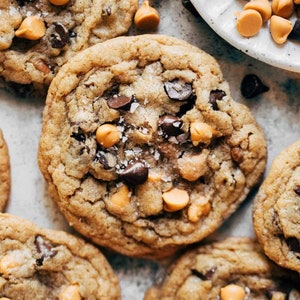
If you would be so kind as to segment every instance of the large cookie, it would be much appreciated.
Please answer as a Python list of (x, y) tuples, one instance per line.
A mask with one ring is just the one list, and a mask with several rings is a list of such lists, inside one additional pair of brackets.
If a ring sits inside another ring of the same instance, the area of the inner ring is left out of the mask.
[(145, 300), (161, 300), (165, 299), (196, 300), (204, 299), (208, 300), (243, 299), (252, 300), (285, 299), (300, 299), (299, 279), (296, 273), (290, 272), (279, 267), (266, 257), (263, 252), (258, 243), (249, 238), (228, 238), (223, 241), (201, 246), (190, 251), (184, 254), (171, 266), (159, 287), (152, 287), (146, 292)]
[(120, 290), (118, 280), (109, 264), (103, 255), (93, 246), (74, 236), (65, 232), (41, 228), (34, 224), (28, 221), (12, 215), (4, 214), (0, 214), (0, 299), (7, 299), (60, 299), (64, 300), (69, 299), (120, 299)]
[(7, 203), (10, 193), (11, 182), (10, 171), (10, 161), (8, 149), (7, 145), (3, 136), (3, 134), (1, 130), (0, 131), (0, 211), (1, 213), (4, 209)]
[(253, 214), (254, 228), (257, 236), (266, 254), (277, 263), (282, 266), (300, 272), (300, 175), (300, 141), (297, 141), (281, 152), (274, 160), (266, 179), (261, 186), (255, 199), (253, 210)]
[(71, 60), (63, 67), (50, 86), (43, 117), (43, 128), (39, 148), (39, 166), (49, 184), (51, 194), (70, 223), (77, 230), (98, 244), (108, 247), (127, 255), (156, 257), (170, 254), (177, 247), (199, 241), (218, 228), (227, 217), (234, 212), (260, 178), (265, 168), (266, 158), (266, 142), (263, 134), (247, 107), (232, 101), (227, 83), (223, 79), (219, 66), (211, 56), (181, 40), (163, 35), (142, 35), (133, 37), (119, 37), (87, 49)]
[(0, 78), (4, 79), (5, 85), (14, 88), (17, 92), (26, 94), (32, 91), (43, 93), (63, 63), (77, 52), (94, 44), (127, 33), (138, 5), (138, 0), (70, 0), (64, 5), (55, 5), (51, 3), (63, 3), (65, 0), (1, 0), (0, 7), (0, 33)]

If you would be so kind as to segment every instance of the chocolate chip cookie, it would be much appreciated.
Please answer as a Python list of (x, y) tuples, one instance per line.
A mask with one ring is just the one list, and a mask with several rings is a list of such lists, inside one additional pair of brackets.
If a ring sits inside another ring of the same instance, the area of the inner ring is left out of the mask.
[(12, 215), (4, 214), (0, 214), (0, 299), (7, 299), (120, 299), (120, 290), (118, 280), (109, 264), (103, 255), (95, 247), (72, 235), (61, 231), (41, 228), (34, 224), (28, 221)]
[(39, 166), (49, 185), (50, 193), (71, 225), (77, 230), (97, 243), (129, 256), (156, 257), (169, 255), (178, 247), (199, 241), (217, 229), (228, 216), (232, 214), (246, 197), (249, 191), (259, 180), (265, 168), (266, 158), (266, 143), (264, 135), (248, 108), (232, 100), (227, 83), (223, 78), (218, 64), (210, 55), (179, 39), (162, 35), (139, 35), (141, 36), (115, 38), (85, 50), (65, 64), (51, 84), (43, 116), (43, 126), (39, 148)]
[(300, 272), (300, 213), (299, 215), (300, 203), (300, 141), (297, 141), (281, 152), (274, 160), (267, 176), (260, 188), (256, 197), (253, 209), (253, 214), (254, 228), (258, 238), (266, 254), (277, 263), (282, 266)]
[(7, 203), (9, 197), (11, 184), (10, 169), (10, 162), (8, 148), (5, 140), (3, 136), (2, 130), (0, 130), (0, 211), (1, 213), (4, 209)]
[(95, 1), (89, 0), (2, 0), (0, 4), (0, 28), (1, 32), (0, 41), (0, 77), (5, 85), (21, 94), (27, 95), (33, 91), (42, 94), (47, 90), (49, 84), (61, 66), (67, 59), (83, 49), (97, 43), (126, 33), (129, 29), (138, 6), (138, 0), (99, 0)]
[(184, 254), (171, 266), (166, 275), (161, 286), (151, 288), (146, 292), (145, 300), (181, 299), (182, 300), (204, 299), (211, 300), (219, 299), (223, 300), (228, 299), (253, 299), (257, 300), (280, 299), (300, 299), (299, 279), (296, 273), (290, 272), (279, 267), (266, 257), (263, 252), (258, 243), (249, 238), (228, 238), (223, 241), (201, 246), (190, 251)]

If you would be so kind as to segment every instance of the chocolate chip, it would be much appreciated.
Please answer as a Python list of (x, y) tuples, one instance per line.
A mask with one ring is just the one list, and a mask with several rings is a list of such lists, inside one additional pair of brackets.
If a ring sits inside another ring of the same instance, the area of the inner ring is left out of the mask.
[(295, 185), (293, 189), (296, 194), (300, 196), (300, 185), (296, 185), (296, 187)]
[(225, 95), (226, 97), (226, 93), (224, 91), (217, 89), (216, 90), (212, 90), (210, 93), (209, 100), (209, 102), (212, 106), (213, 110), (219, 110), (217, 102), (217, 100), (222, 100)]
[(17, 1), (20, 6), (24, 6), (25, 4), (34, 2), (37, 0), (17, 0)]
[(244, 154), (243, 150), (239, 147), (235, 147), (231, 149), (231, 156), (233, 160), (234, 161), (239, 164), (243, 162), (244, 158)]
[(216, 270), (217, 269), (213, 268), (209, 270), (204, 274), (198, 271), (199, 270), (192, 269), (192, 274), (197, 277), (204, 281), (211, 280)]
[(262, 82), (258, 76), (254, 74), (247, 74), (243, 79), (241, 85), (241, 91), (242, 95), (246, 98), (252, 98), (256, 96), (269, 90), (269, 87), (268, 87), (262, 83)]
[(147, 180), (148, 176), (148, 168), (145, 164), (145, 163), (139, 160), (135, 160), (130, 162), (126, 168), (119, 173), (120, 178), (126, 182), (130, 185), (138, 185), (143, 183)]
[(116, 158), (112, 153), (108, 152), (105, 152), (100, 150), (96, 152), (95, 160), (100, 162), (103, 166), (104, 169), (107, 170), (112, 169), (116, 164)]
[(300, 242), (297, 238), (291, 237), (293, 238), (288, 238), (286, 241), (286, 242), (288, 246), (291, 250), (292, 251), (298, 253), (300, 253)]
[(41, 266), (43, 263), (44, 259), (52, 258), (53, 257), (57, 254), (57, 250), (53, 249), (53, 247), (49, 241), (44, 239), (42, 236), (38, 235), (35, 237), (35, 241), (34, 241), (37, 252), (40, 256), (36, 261), (37, 265)]
[(113, 109), (118, 109), (129, 110), (132, 102), (133, 101), (133, 97), (121, 96), (116, 96), (110, 97), (107, 101), (108, 106)]
[(199, 278), (203, 281), (205, 281), (209, 279), (202, 273), (197, 270), (193, 269), (191, 270), (192, 274), (193, 275)]
[(105, 16), (110, 16), (111, 14), (111, 6), (106, 7), (108, 8), (103, 8), (102, 10), (102, 14), (100, 15)]
[(53, 32), (50, 36), (51, 47), (56, 48), (60, 49), (62, 48), (68, 43), (69, 39), (69, 33), (67, 29), (61, 24), (59, 23), (55, 23), (54, 26)]
[(190, 83), (185, 83), (181, 82), (180, 83), (178, 79), (174, 79), (176, 80), (165, 82), (164, 85), (164, 89), (166, 93), (171, 100), (182, 101), (186, 100), (192, 95), (193, 91), (192, 86)]
[(77, 35), (78, 34), (74, 31), (73, 30), (69, 30), (68, 33), (69, 38), (75, 38)]
[(288, 37), (289, 39), (300, 40), (300, 19), (298, 18), (297, 18), (293, 26), (293, 28)]
[(176, 137), (177, 142), (180, 144), (182, 144), (188, 141), (189, 139), (190, 134), (187, 132), (180, 134), (177, 136)]
[(75, 139), (80, 142), (85, 142), (86, 138), (82, 130), (79, 127), (78, 132), (72, 132), (71, 137)]
[(175, 116), (169, 115), (165, 115), (161, 117), (160, 117), (158, 122), (158, 126), (161, 128), (164, 137), (175, 136), (176, 136), (182, 133), (181, 129), (183, 122), (181, 119)]
[(103, 94), (104, 98), (108, 99), (114, 96), (117, 96), (119, 93), (119, 85), (116, 83), (115, 83), (109, 88), (111, 89), (106, 90)]
[(196, 100), (197, 99), (195, 94), (193, 92), (186, 103), (185, 101), (182, 106), (181, 104), (179, 111), (176, 114), (176, 116), (180, 117), (184, 115), (185, 114), (194, 107)]

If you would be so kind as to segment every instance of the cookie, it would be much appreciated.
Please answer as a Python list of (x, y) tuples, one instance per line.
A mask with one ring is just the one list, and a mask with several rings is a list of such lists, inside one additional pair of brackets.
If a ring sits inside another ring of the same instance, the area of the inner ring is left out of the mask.
[(2, 130), (0, 130), (0, 213), (4, 210), (10, 195), (11, 180), (10, 173), (10, 161), (8, 149), (6, 142), (3, 136)]
[(145, 300), (182, 299), (218, 299), (222, 300), (229, 299), (300, 299), (299, 279), (296, 273), (287, 271), (286, 269), (281, 268), (275, 264), (265, 256), (258, 242), (250, 238), (244, 237), (231, 237), (221, 241), (199, 246), (185, 253), (170, 266), (160, 285), (149, 288), (145, 296)]
[(213, 300), (218, 299), (222, 300), (231, 299), (257, 299), (261, 300), (268, 299), (300, 299), (299, 278), (296, 273), (290, 272), (279, 267), (266, 257), (257, 242), (249, 238), (230, 237), (224, 240), (210, 244), (203, 245), (183, 254), (178, 260), (174, 262), (166, 273), (165, 277), (161, 285), (152, 287), (147, 291), (144, 299), (149, 300), (178, 299), (185, 300), (202, 299)]
[(79, 238), (59, 230), (44, 229), (28, 221), (12, 215), (6, 214), (0, 214), (0, 298), (3, 297), (10, 299), (120, 299), (120, 290), (118, 280), (111, 267), (105, 257), (100, 253), (98, 249)]
[(43, 116), (43, 125), (39, 148), (39, 166), (49, 185), (50, 193), (71, 225), (77, 230), (98, 244), (130, 256), (155, 257), (170, 255), (176, 248), (199, 241), (217, 229), (227, 217), (234, 212), (260, 178), (265, 168), (266, 158), (266, 143), (264, 135), (248, 108), (232, 100), (227, 83), (223, 78), (219, 67), (214, 58), (197, 48), (179, 39), (162, 35), (141, 35), (132, 37), (119, 37), (94, 46), (82, 52), (65, 64), (51, 84)]
[(297, 141), (282, 151), (273, 161), (269, 172), (267, 176), (256, 195), (253, 210), (253, 219), (255, 232), (266, 254), (279, 265), (296, 271), (300, 273), (300, 233), (299, 229), (300, 223), (300, 217), (299, 213), (300, 205), (300, 141)]
[(0, 42), (0, 74), (5, 86), (10, 88), (25, 96), (33, 92), (37, 94), (45, 94), (49, 84), (61, 66), (76, 53), (94, 44), (126, 33), (129, 29), (138, 6), (138, 0), (99, 0), (95, 1), (85, 0), (2, 0), (0, 6), (1, 17), (0, 22), (1, 33)]

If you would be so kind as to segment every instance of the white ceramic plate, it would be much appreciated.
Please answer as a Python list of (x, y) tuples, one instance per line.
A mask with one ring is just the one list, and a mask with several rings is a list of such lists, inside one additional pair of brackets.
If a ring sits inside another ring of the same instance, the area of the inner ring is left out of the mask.
[[(278, 45), (273, 41), (269, 31), (268, 24), (264, 25), (256, 36), (248, 38), (243, 37), (236, 31), (236, 20), (235, 13), (242, 10), (244, 5), (248, 2), (241, 0), (214, 0), (210, 1), (206, 0), (191, 0), (191, 1), (201, 16), (216, 33), (236, 48), (253, 57), (268, 64), (284, 69), (300, 73), (300, 43), (289, 40), (284, 45)], [(295, 17), (290, 18), (294, 25)]]

